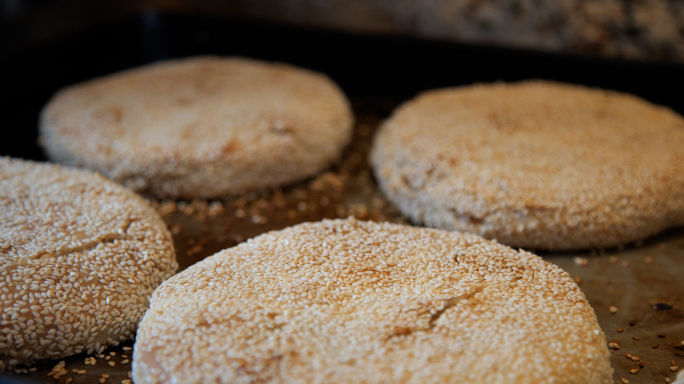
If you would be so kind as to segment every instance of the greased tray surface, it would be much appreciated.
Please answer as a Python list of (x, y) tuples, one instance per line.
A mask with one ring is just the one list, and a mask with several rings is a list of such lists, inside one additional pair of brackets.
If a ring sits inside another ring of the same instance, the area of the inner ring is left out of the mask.
[[(191, 201), (151, 200), (173, 232), (181, 270), (209, 255), (264, 232), (302, 222), (328, 218), (354, 216), (361, 219), (405, 222), (395, 207), (379, 193), (366, 159), (376, 127), (395, 107), (423, 89), (501, 80), (510, 81), (533, 78), (550, 79), (631, 92), (684, 114), (684, 99), (668, 91), (684, 89), (684, 66), (633, 63), (403, 39), (352, 35), (205, 17), (149, 12), (114, 21), (107, 25), (37, 47), (30, 47), (1, 58), (3, 83), (0, 100), (6, 120), (0, 142), (0, 154), (40, 160), (46, 159), (36, 143), (38, 112), (60, 87), (160, 59), (204, 54), (235, 55), (287, 62), (324, 72), (336, 80), (351, 99), (357, 119), (353, 141), (339, 164), (311, 179), (285, 188), (217, 201)], [(540, 254), (543, 258), (560, 266), (574, 277), (594, 308), (609, 342), (618, 344), (621, 349), (611, 349), (616, 383), (625, 378), (631, 383), (657, 383), (674, 378), (684, 362), (684, 227), (622, 249), (596, 250), (566, 254)], [(62, 383), (120, 383), (129, 380), (132, 342), (109, 348), (101, 355), (78, 355), (65, 359), (63, 368), (56, 360), (35, 365), (30, 372), (0, 378), (2, 382), (11, 380)]]

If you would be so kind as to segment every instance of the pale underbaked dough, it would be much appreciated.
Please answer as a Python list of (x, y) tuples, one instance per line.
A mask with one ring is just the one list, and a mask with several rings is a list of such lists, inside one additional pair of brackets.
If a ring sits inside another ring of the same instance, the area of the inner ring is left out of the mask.
[(131, 338), (149, 305), (148, 301), (154, 289), (177, 270), (177, 265), (171, 235), (157, 213), (141, 198), (129, 190), (97, 174), (50, 164), (0, 157), (0, 308), (0, 371), (12, 371), (22, 364), (29, 364), (43, 358), (61, 358), (84, 351), (101, 352), (108, 346)]
[(66, 88), (55, 95), (42, 112), (40, 122), (40, 142), (50, 159), (69, 165), (93, 169), (137, 191), (173, 198), (213, 198), (284, 185), (310, 176), (326, 168), (336, 161), (351, 138), (353, 117), (348, 101), (340, 89), (326, 75), (281, 63), (268, 63), (244, 58), (196, 57), (162, 62), (122, 72)]
[(499, 83), (427, 91), (399, 107), (381, 127), (374, 141), (371, 160), (381, 191), (414, 222), (445, 229), (472, 232), (512, 246), (537, 249), (560, 250), (612, 247), (644, 239), (663, 230), (684, 224), (684, 119), (669, 109), (651, 104), (634, 96), (584, 87), (543, 81), (529, 81), (509, 84)]
[(384, 223), (364, 222), (351, 219), (308, 223), (265, 234), (203, 260), (163, 283), (153, 296), (150, 310), (142, 321), (134, 347), (133, 376), (135, 383), (381, 383), (609, 383), (613, 379), (606, 342), (592, 308), (568, 273), (530, 253), (518, 251), (474, 235)]

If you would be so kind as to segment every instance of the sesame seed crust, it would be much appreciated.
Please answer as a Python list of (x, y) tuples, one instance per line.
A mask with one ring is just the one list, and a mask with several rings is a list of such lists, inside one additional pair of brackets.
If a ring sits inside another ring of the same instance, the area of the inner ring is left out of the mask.
[(149, 298), (156, 287), (175, 272), (177, 265), (171, 236), (161, 218), (140, 196), (97, 174), (56, 165), (2, 157), (0, 161), (0, 308), (0, 371), (15, 371), (20, 364), (29, 364), (44, 358), (56, 359), (82, 352), (101, 352), (105, 347), (131, 338), (149, 305)]
[(612, 377), (605, 337), (586, 298), (566, 272), (530, 253), (518, 251), (474, 235), (439, 230), (347, 219), (307, 223), (265, 234), (211, 256), (166, 281), (153, 294), (151, 305), (138, 330), (133, 358), (133, 376), (135, 383), (251, 383), (262, 382), (285, 383), (323, 382), (470, 383), (494, 382), (517, 383), (610, 383)]
[(684, 119), (669, 109), (651, 104), (632, 95), (546, 81), (528, 81), (517, 83), (498, 83), (428, 91), (400, 106), (382, 126), (374, 141), (371, 161), (382, 192), (415, 222), (438, 228), (471, 232), (515, 247), (554, 250), (612, 247), (642, 240), (663, 230), (684, 224), (684, 174), (680, 171), (684, 160)]
[(353, 118), (348, 101), (337, 85), (325, 75), (281, 63), (269, 63), (237, 57), (224, 58), (207, 56), (161, 62), (104, 77), (66, 88), (55, 95), (42, 112), (40, 122), (40, 141), (50, 159), (67, 165), (93, 169), (137, 191), (173, 198), (214, 198), (284, 185), (313, 175), (335, 162), (351, 138)]

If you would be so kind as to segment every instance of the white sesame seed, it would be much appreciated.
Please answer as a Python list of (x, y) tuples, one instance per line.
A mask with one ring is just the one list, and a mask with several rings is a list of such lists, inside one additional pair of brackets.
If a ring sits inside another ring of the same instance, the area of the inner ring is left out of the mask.
[[(611, 378), (606, 340), (585, 297), (569, 275), (529, 253), (516, 251), (471, 235), (352, 220), (335, 220), (300, 225), (280, 231), (267, 233), (208, 258), (166, 281), (155, 293), (137, 337), (135, 352), (168, 367), (183, 367), (171, 374), (192, 381), (237, 381), (245, 371), (271, 376), (274, 363), (286, 370), (277, 372), (287, 375), (294, 361), (306, 361), (305, 367), (318, 367), (306, 381), (401, 382), (408, 371), (416, 382), (435, 379), (439, 372), (447, 372), (436, 381), (505, 382), (506, 372), (517, 370), (534, 376), (542, 383), (556, 366), (585, 378), (596, 374), (596, 365), (601, 366), (601, 378)], [(527, 347), (536, 352), (544, 345), (543, 363), (521, 360), (493, 371), (490, 367), (508, 359), (510, 349), (523, 356)], [(476, 372), (480, 380), (468, 379), (468, 372)], [(133, 366), (143, 364), (134, 353)], [(493, 313), (507, 320), (495, 321)], [(293, 375), (281, 380), (298, 381)], [(534, 348), (526, 341), (535, 338)], [(239, 362), (225, 356), (239, 356)]]
[[(97, 175), (51, 165), (4, 158), (0, 158), (0, 170), (4, 178), (0, 186), (0, 201), (6, 196), (18, 193), (8, 204), (0, 205), (0, 230), (7, 230), (8, 218), (21, 219), (31, 223), (14, 232), (9, 240), (11, 252), (0, 259), (0, 295), (3, 318), (12, 327), (0, 330), (0, 337), (10, 337), (15, 358), (0, 357), (4, 370), (15, 370), (17, 363), (29, 363), (44, 357), (58, 358), (86, 350), (93, 350), (96, 332), (109, 329), (95, 327), (95, 319), (102, 316), (99, 300), (94, 300), (102, 287), (119, 280), (123, 272), (137, 284), (153, 284), (148, 288), (139, 289), (132, 284), (120, 285), (122, 294), (150, 295), (154, 287), (168, 277), (176, 267), (171, 238), (163, 223), (142, 199), (119, 186)], [(141, 256), (135, 252), (125, 252), (130, 242), (134, 243), (135, 249), (147, 250), (148, 258), (153, 255), (157, 264), (151, 269), (143, 267), (128, 269), (125, 262)], [(126, 308), (132, 317), (141, 318), (148, 305), (139, 302), (121, 301), (122, 306), (135, 305), (134, 309)], [(105, 270), (100, 282), (87, 270), (92, 267), (94, 271)], [(135, 323), (129, 322), (128, 327), (135, 327)], [(30, 201), (30, 210), (24, 207)], [(112, 210), (101, 207), (117, 207)]]

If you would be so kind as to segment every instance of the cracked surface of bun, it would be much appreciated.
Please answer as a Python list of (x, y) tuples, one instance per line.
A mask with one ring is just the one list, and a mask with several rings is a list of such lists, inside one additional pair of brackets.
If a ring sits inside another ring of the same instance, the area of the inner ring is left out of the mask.
[(381, 189), (414, 222), (445, 229), (471, 232), (516, 247), (551, 250), (564, 250), (611, 247), (642, 240), (661, 231), (684, 224), (684, 119), (672, 111), (627, 94), (545, 81), (529, 81), (520, 83), (479, 85), (428, 91), (399, 107), (381, 127), (374, 141), (371, 161)]
[(612, 377), (605, 337), (583, 293), (566, 272), (530, 253), (518, 251), (474, 235), (439, 230), (347, 219), (307, 223), (265, 234), (211, 256), (164, 282), (152, 297), (151, 307), (141, 323), (134, 348), (133, 375), (135, 383), (262, 383), (363, 383), (611, 383)]
[(332, 80), (322, 74), (281, 63), (269, 63), (245, 58), (196, 57), (157, 63), (111, 75), (66, 88), (55, 95), (42, 112), (40, 123), (40, 142), (51, 160), (73, 166), (92, 169), (137, 191), (172, 198), (214, 198), (284, 185), (309, 177), (333, 164), (351, 138), (353, 118), (347, 98)]
[(149, 298), (156, 287), (175, 272), (177, 265), (171, 235), (157, 213), (140, 197), (131, 191), (97, 174), (50, 164), (0, 157), (0, 305), (2, 309), (0, 320), (0, 371), (13, 371), (21, 364), (29, 364), (43, 358), (60, 358), (85, 351), (101, 352), (105, 347), (131, 338), (149, 305)]

